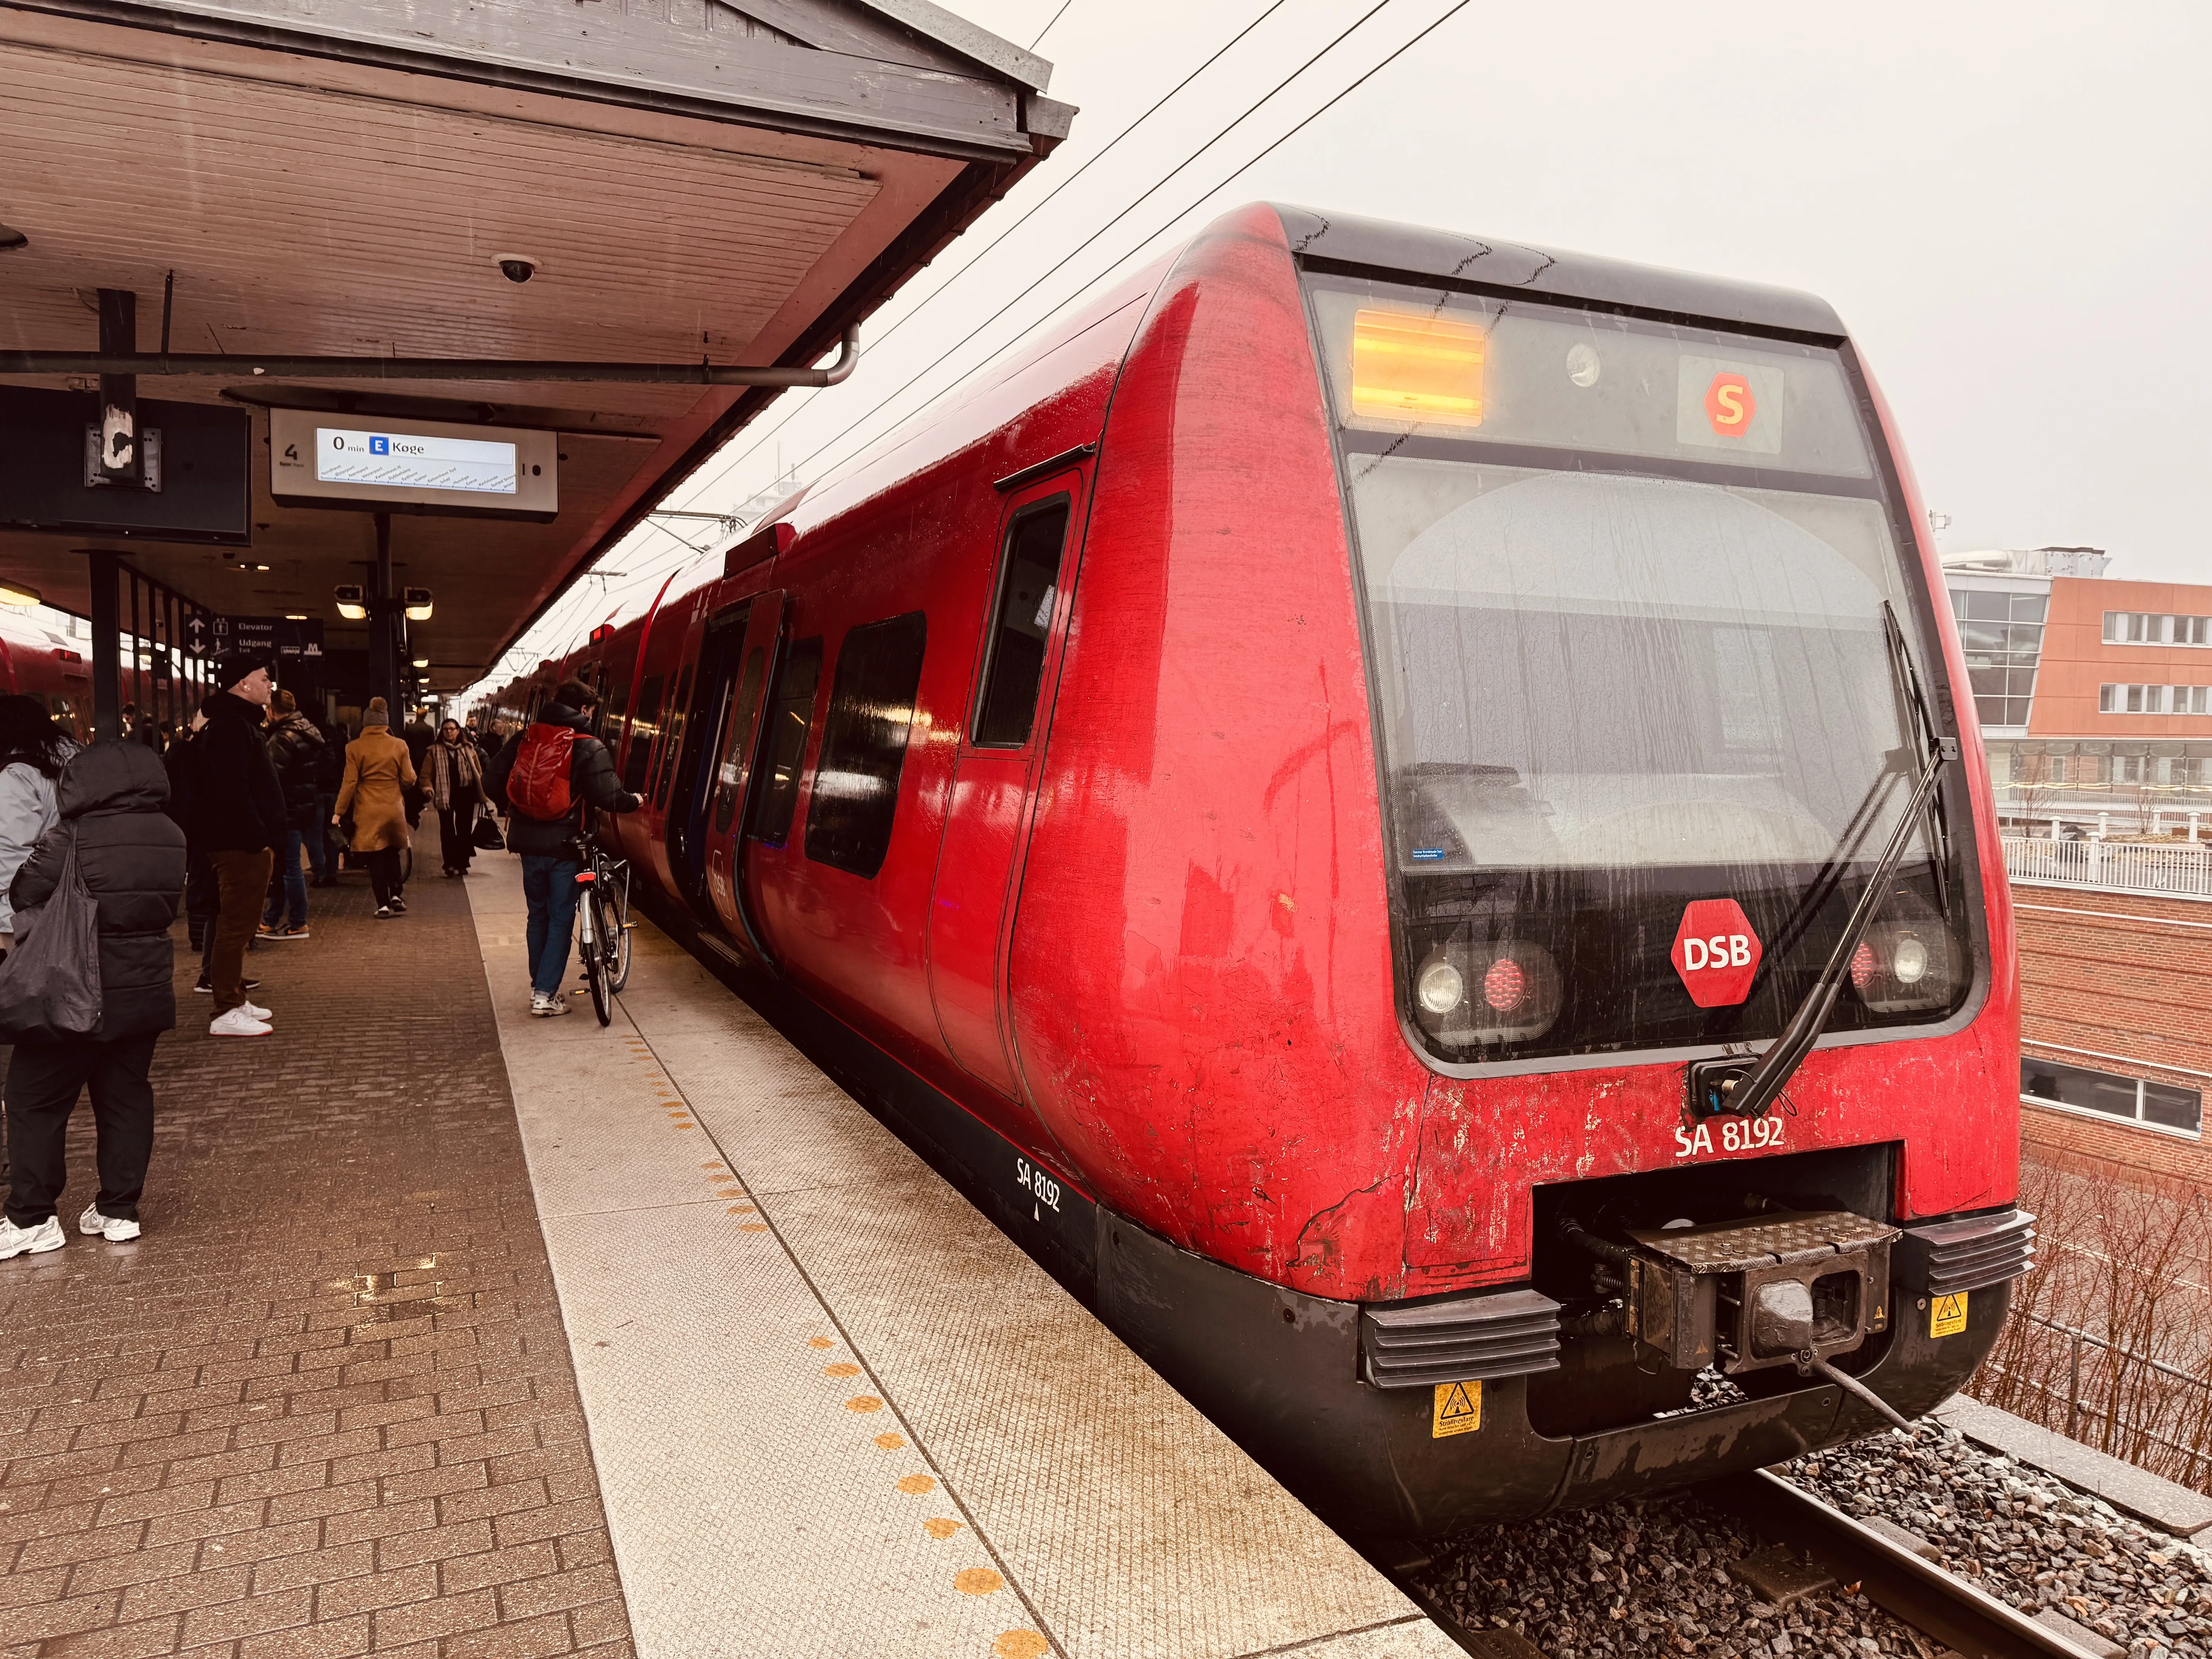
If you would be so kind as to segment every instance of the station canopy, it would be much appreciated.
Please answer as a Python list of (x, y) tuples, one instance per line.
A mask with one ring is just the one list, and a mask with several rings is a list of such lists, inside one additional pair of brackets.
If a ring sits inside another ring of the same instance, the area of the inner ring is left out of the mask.
[[(757, 387), (663, 380), (501, 378), (498, 365), (550, 361), (675, 366), (811, 366), (1066, 136), (1073, 111), (1043, 96), (1050, 65), (921, 0), (0, 0), (0, 352), (91, 354), (100, 345), (100, 289), (135, 291), (138, 351), (235, 356), (235, 374), (139, 374), (137, 396), (252, 410), (250, 547), (0, 529), (0, 570), (65, 609), (87, 610), (88, 548), (118, 549), (137, 569), (216, 612), (320, 617), (333, 647), (366, 638), (336, 613), (333, 587), (362, 580), (376, 556), (373, 514), (279, 503), (270, 495), (270, 409), (299, 409), (362, 427), (406, 420), (541, 430), (557, 440), (558, 511), (549, 523), (392, 513), (393, 581), (434, 591), (434, 616), (411, 630), (434, 690), (476, 679), (584, 564), (776, 394)], [(315, 373), (298, 358), (423, 360), (469, 366), (473, 378)], [(15, 373), (5, 386), (94, 391), (90, 375)]]

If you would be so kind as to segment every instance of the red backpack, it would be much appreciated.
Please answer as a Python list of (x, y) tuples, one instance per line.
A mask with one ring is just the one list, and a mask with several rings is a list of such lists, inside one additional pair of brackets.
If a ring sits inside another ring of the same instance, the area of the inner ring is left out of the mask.
[(568, 726), (540, 722), (531, 725), (521, 739), (505, 791), (511, 807), (524, 817), (536, 820), (556, 821), (567, 817), (572, 810), (571, 764), (574, 732)]

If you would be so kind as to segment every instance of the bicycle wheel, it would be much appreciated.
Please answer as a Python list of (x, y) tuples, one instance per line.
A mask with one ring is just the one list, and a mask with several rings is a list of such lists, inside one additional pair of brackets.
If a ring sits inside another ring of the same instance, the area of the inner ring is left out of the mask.
[(605, 906), (595, 888), (586, 893), (584, 902), (589, 908), (592, 937), (583, 945), (583, 956), (594, 1012), (602, 1027), (611, 1024), (612, 997), (610, 971), (612, 961), (611, 941), (605, 925)]
[(611, 994), (620, 994), (626, 987), (631, 964), (631, 933), (629, 927), (626, 879), (620, 879), (611, 894), (605, 910), (608, 931), (602, 936), (608, 940), (608, 956), (611, 966), (610, 986)]

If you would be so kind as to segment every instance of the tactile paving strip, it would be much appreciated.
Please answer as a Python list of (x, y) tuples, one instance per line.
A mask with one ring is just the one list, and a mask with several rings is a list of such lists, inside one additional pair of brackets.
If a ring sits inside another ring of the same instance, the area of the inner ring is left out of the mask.
[(560, 1021), (530, 1018), (520, 943), (520, 894), (519, 881), (471, 887), (507, 1060), (639, 1653), (653, 1659), (788, 1654), (1042, 1655), (1050, 1649), (907, 1428), (884, 1389), (858, 1363), (820, 1299), (626, 1019), (602, 1030), (585, 1006)]
[[(1291, 1650), (1329, 1659), (1411, 1659), (1458, 1652), (1451, 1642), (869, 1115), (676, 945), (641, 925), (624, 1016), (605, 1032), (588, 1016), (531, 1022), (519, 994), (501, 1016), (523, 1124), (642, 1655), (797, 1650), (1024, 1656), (1238, 1656)], [(520, 950), (487, 945), (487, 969), (520, 982)], [(811, 1317), (813, 1347), (794, 1370), (787, 1335)], [(484, 913), (488, 937), (521, 932)], [(509, 898), (475, 889), (480, 913)], [(879, 1449), (879, 1427), (904, 1443)]]

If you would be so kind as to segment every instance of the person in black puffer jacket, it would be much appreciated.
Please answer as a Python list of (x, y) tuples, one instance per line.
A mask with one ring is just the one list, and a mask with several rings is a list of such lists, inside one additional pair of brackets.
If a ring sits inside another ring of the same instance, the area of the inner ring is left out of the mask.
[(222, 688), (202, 704), (208, 720), (192, 744), (191, 836), (208, 857), (217, 886), (216, 912), (207, 931), (202, 980), (215, 999), (211, 1034), (226, 1036), (268, 1035), (266, 1012), (247, 1000), (243, 973), (245, 953), (256, 935), (274, 862), (272, 849), (285, 845), (288, 835), (284, 795), (262, 737), (265, 708), (273, 693), (266, 658), (240, 652), (219, 659), (214, 682)]
[(140, 743), (109, 741), (80, 750), (64, 769), (58, 784), (58, 823), (40, 841), (12, 883), (10, 900), (19, 911), (52, 896), (73, 837), (78, 876), (96, 904), (101, 1013), (92, 1036), (64, 1041), (15, 1042), (6, 1081), (11, 1181), (0, 1238), (0, 1257), (56, 1249), (66, 1240), (54, 1207), (66, 1181), (64, 1152), (67, 1125), (79, 1095), (88, 1085), (97, 1129), (98, 1194), (77, 1220), (80, 1231), (120, 1242), (139, 1237), (138, 1206), (153, 1145), (153, 1102), (149, 1073), (156, 1041), (176, 1020), (171, 930), (185, 873), (185, 836), (162, 810), (170, 793), (161, 759)]
[(301, 860), (305, 841), (311, 834), (319, 838), (317, 783), (324, 744), (322, 735), (310, 718), (299, 711), (292, 692), (278, 689), (273, 695), (266, 738), (268, 752), (283, 795), (287, 836), (277, 849), (259, 933), (282, 940), (308, 938), (307, 884)]

